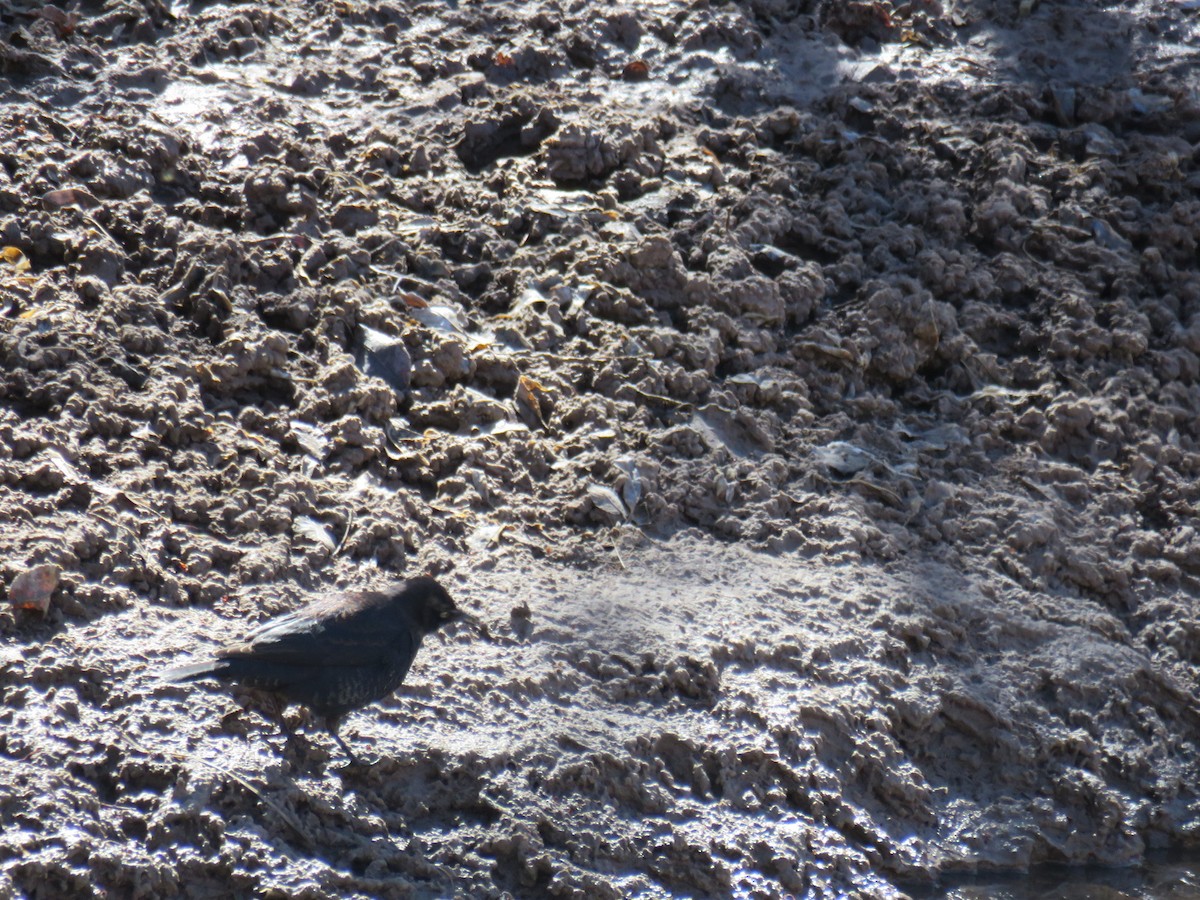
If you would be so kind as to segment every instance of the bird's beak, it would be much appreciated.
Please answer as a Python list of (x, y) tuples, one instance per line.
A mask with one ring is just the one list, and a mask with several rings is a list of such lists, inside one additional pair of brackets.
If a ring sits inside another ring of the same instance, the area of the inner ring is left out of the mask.
[(456, 621), (464, 622), (472, 625), (486, 640), (492, 640), (492, 637), (485, 623), (480, 618), (459, 609)]

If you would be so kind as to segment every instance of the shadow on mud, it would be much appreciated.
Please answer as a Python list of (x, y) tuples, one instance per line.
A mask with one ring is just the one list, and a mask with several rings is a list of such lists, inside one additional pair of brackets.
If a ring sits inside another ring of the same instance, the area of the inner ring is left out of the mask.
[(959, 879), (947, 879), (933, 887), (907, 887), (908, 895), (915, 900), (1052, 900), (1105, 897), (1114, 899), (1161, 900), (1173, 897), (1194, 896), (1200, 887), (1200, 856), (1194, 852), (1163, 852), (1149, 853), (1145, 862), (1135, 867), (1122, 868), (1093, 866), (1041, 866), (1027, 874), (965, 876)]
[[(1161, 34), (1165, 48), (1178, 38), (1168, 26), (1136, 17), (1128, 12), (1087, 3), (1015, 3), (992, 0), (969, 0), (945, 11), (922, 11), (923, 4), (856, 3), (840, 5), (827, 2), (780, 3), (767, 0), (739, 0), (736, 6), (757, 31), (757, 51), (742, 64), (727, 67), (713, 96), (718, 106), (728, 113), (745, 115), (787, 102), (803, 107), (828, 94), (839, 83), (890, 84), (900, 79), (890, 64), (903, 58), (907, 64), (904, 80), (917, 81), (910, 68), (914, 61), (929, 74), (920, 83), (972, 87), (1023, 85), (1038, 91), (1054, 87), (1068, 93), (1081, 86), (1129, 87), (1139, 51), (1152, 54)], [(744, 89), (739, 76), (754, 72), (744, 80), (758, 90)]]

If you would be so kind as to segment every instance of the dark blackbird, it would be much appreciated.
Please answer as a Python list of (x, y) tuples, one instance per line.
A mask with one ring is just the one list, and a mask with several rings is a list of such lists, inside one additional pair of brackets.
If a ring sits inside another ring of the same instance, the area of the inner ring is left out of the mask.
[(287, 702), (304, 704), (323, 717), (329, 732), (353, 762), (354, 754), (337, 732), (344, 715), (392, 693), (401, 685), (425, 636), (454, 621), (466, 620), (487, 633), (478, 619), (458, 609), (445, 589), (430, 577), (416, 577), (385, 591), (344, 592), (323, 597), (295, 611), (269, 621), (238, 643), (219, 650), (215, 659), (169, 670), (163, 675), (167, 681), (189, 681), (208, 678), (275, 693)]

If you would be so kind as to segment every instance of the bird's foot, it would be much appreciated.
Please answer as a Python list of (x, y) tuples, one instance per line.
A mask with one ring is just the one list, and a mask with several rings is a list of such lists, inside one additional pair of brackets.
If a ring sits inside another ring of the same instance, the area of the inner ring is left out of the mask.
[(379, 764), (383, 760), (382, 756), (374, 756), (365, 757), (354, 752), (348, 743), (341, 738), (337, 733), (331, 733), (335, 740), (345, 754), (346, 760), (342, 765), (333, 767), (341, 772), (348, 773), (367, 770)]

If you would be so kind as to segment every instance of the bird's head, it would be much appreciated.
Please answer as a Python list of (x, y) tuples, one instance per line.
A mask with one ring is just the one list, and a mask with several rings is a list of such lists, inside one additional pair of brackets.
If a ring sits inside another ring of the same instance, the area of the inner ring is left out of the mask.
[(486, 635), (486, 628), (478, 618), (458, 608), (446, 590), (431, 577), (424, 576), (407, 580), (402, 592), (409, 598), (409, 609), (414, 618), (426, 633), (431, 633), (448, 624), (459, 621), (469, 622)]

